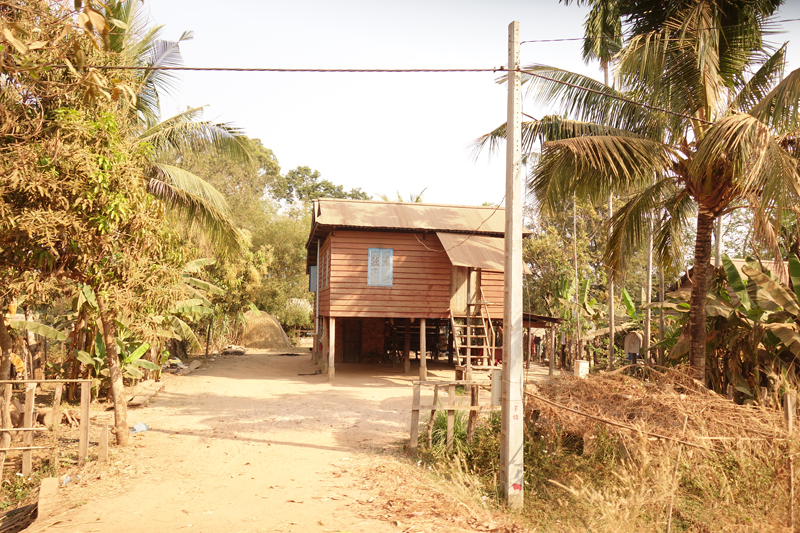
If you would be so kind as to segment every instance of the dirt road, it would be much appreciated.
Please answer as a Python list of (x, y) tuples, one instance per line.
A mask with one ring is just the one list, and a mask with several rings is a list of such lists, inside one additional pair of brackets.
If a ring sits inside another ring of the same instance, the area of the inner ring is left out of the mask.
[[(410, 412), (411, 382), (417, 375), (377, 365), (344, 365), (337, 367), (336, 382), (328, 383), (325, 375), (308, 375), (316, 370), (307, 351), (303, 355), (285, 356), (264, 353), (216, 359), (189, 376), (169, 379), (165, 389), (144, 408), (129, 411), (129, 425), (143, 421), (151, 429), (134, 437), (132, 448), (111, 453), (114, 475), (87, 476), (58, 490), (62, 511), (33, 529), (72, 532), (162, 532), (184, 530), (203, 532), (393, 532), (401, 530), (389, 521), (364, 518), (359, 502), (373, 497), (349, 467), (362, 460), (364, 452), (398, 448), (407, 437)], [(452, 370), (439, 375), (452, 379)]]

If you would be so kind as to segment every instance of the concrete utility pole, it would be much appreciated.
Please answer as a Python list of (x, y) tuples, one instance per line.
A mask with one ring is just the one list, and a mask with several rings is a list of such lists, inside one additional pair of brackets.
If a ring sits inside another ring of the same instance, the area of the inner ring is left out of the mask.
[(515, 21), (509, 25), (508, 93), (506, 183), (505, 236), (504, 316), (503, 320), (504, 328), (502, 382), (501, 455), (500, 489), (512, 511), (520, 511), (523, 504), (523, 383), (522, 328), (522, 285), (523, 277), (522, 244), (522, 190), (521, 167), (521, 98), (519, 22)]

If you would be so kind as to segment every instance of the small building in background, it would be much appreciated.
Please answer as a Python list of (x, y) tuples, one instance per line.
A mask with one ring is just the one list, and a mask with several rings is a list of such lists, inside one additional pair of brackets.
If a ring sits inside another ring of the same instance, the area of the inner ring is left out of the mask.
[[(380, 362), (404, 365), (406, 372), (410, 372), (410, 351), (418, 351), (423, 375), (428, 355), (436, 359), (446, 354), (449, 361), (468, 371), (474, 367), (492, 368), (500, 361), (501, 351), (504, 284), (504, 208), (331, 199), (321, 199), (313, 202), (312, 227), (306, 247), (310, 289), (316, 293), (314, 358), (333, 379), (335, 364), (343, 363)], [(558, 320), (525, 313), (524, 328), (548, 327)]]

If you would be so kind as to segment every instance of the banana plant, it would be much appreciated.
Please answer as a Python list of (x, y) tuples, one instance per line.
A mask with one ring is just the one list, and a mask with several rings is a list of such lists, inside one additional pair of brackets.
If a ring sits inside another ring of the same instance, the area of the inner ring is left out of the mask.
[[(754, 260), (748, 258), (740, 271), (729, 257), (722, 255), (723, 269), (707, 296), (706, 312), (711, 328), (708, 335), (709, 370), (712, 382), (721, 392), (726, 382), (730, 384), (747, 399), (756, 399), (764, 379), (768, 379), (776, 390), (797, 380), (797, 359), (800, 355), (800, 262), (794, 255), (788, 258), (789, 273), (792, 280), (792, 287), (788, 286)], [(677, 293), (673, 293), (672, 301), (654, 304), (649, 307), (667, 307), (681, 315), (684, 324), (688, 323), (689, 304)], [(669, 358), (678, 362), (688, 351), (688, 336), (684, 332), (674, 341)]]

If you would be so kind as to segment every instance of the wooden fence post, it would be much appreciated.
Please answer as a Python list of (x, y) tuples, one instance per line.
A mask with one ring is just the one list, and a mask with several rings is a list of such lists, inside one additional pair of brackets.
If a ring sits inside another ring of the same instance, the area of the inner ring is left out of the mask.
[(411, 419), (410, 438), (409, 449), (412, 454), (416, 455), (417, 451), (419, 432), (419, 414), (421, 393), (420, 390), (420, 382), (415, 381), (413, 384), (412, 412)]
[(428, 448), (431, 449), (432, 447), (432, 432), (435, 420), (436, 409), (435, 408), (438, 402), (438, 398), (439, 386), (434, 384), (433, 408), (430, 413), (430, 417), (427, 426), (427, 438)]
[(328, 375), (328, 381), (333, 381), (335, 378), (335, 349), (336, 345), (335, 334), (336, 332), (335, 317), (329, 317), (329, 354), (327, 371)]
[(61, 418), (60, 405), (63, 392), (63, 383), (58, 383), (55, 389), (53, 407), (51, 413), (51, 421), (53, 433), (53, 455), (52, 464), (57, 475), (59, 464), (59, 444), (58, 440), (59, 436)]
[(404, 320), (404, 335), (405, 333), (404, 342), (404, 373), (410, 373), (411, 371), (410, 355), (411, 333), (411, 322), (409, 317)]
[(789, 391), (784, 394), (784, 414), (787, 432), (791, 433), (793, 431), (795, 414), (797, 409), (797, 391)]
[(729, 400), (734, 401), (734, 399), (735, 389), (733, 385), (729, 384), (727, 387), (727, 393)]
[(35, 392), (37, 385), (36, 383), (27, 383), (26, 387), (23, 426), (26, 430), (23, 436), (23, 446), (29, 449), (24, 449), (22, 453), (22, 475), (26, 477), (30, 476), (32, 472), (32, 452), (30, 448), (33, 444), (34, 428), (33, 416), (35, 400)]
[[(446, 444), (447, 452), (452, 453), (454, 433), (455, 410), (452, 408), (447, 410), (447, 423)], [(454, 407), (455, 403), (455, 384), (450, 384), (448, 387), (448, 395), (449, 397), (448, 402), (449, 406)]]
[(108, 462), (109, 456), (108, 442), (109, 438), (109, 428), (108, 424), (104, 423), (102, 427), (101, 432), (99, 443), (98, 458), (98, 462)]
[(467, 431), (467, 442), (471, 444), (473, 440), (476, 427), (479, 415), (477, 408), (479, 404), (479, 385), (470, 385), (471, 400), (470, 405), (473, 409), (469, 411)]
[(81, 415), (79, 431), (79, 456), (78, 460), (79, 464), (85, 463), (88, 455), (89, 425), (91, 390), (91, 383), (84, 380), (81, 384)]
[(419, 328), (420, 332), (420, 381), (427, 381), (427, 372), (426, 357), (427, 347), (426, 343), (427, 331), (426, 318), (420, 318), (420, 324)]

